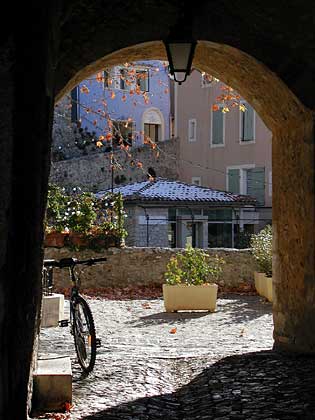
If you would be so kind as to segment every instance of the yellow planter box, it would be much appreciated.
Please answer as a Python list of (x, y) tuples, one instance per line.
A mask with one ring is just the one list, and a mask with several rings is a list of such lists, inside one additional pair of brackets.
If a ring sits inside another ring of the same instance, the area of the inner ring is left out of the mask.
[(258, 272), (254, 272), (255, 287), (258, 294), (261, 295), (262, 295), (262, 286), (263, 288), (262, 282), (261, 280), (264, 275), (264, 273)]
[(272, 277), (268, 277), (264, 274), (266, 273), (255, 272), (254, 275), (255, 283), (255, 287), (257, 291), (258, 294), (266, 298), (267, 298), (268, 301), (272, 302), (272, 291), (273, 287), (272, 282)]
[(211, 312), (215, 312), (216, 306), (217, 294), (218, 288), (217, 284), (196, 285), (170, 285), (164, 284), (163, 289), (164, 305), (167, 312), (172, 312), (180, 310), (206, 310)]
[(272, 277), (265, 277), (264, 281), (265, 281), (266, 292), (265, 296), (269, 302), (272, 302), (273, 300), (273, 282)]

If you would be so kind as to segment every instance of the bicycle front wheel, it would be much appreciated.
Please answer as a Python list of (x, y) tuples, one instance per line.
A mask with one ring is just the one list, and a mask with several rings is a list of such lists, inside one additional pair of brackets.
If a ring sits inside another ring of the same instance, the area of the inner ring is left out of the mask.
[(87, 302), (81, 296), (77, 296), (73, 305), (73, 330), (75, 346), (76, 351), (79, 363), (84, 372), (88, 373), (92, 371), (94, 367), (96, 358), (96, 337), (95, 326), (91, 310)]

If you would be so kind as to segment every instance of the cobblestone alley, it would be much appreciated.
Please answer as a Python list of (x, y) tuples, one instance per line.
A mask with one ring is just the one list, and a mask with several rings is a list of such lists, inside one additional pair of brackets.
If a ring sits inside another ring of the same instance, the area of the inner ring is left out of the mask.
[(97, 333), (103, 344), (98, 351), (95, 369), (88, 377), (83, 377), (76, 361), (73, 342), (68, 328), (47, 328), (42, 330), (40, 338), (40, 356), (46, 354), (68, 355), (72, 358), (73, 380), (73, 407), (70, 420), (123, 419), (149, 420), (154, 419), (222, 419), (269, 419), (315, 419), (315, 397), (314, 358), (288, 358), (271, 352), (273, 342), (271, 304), (256, 296), (227, 295), (218, 299), (217, 311), (213, 313), (201, 312), (191, 312), (170, 314), (164, 313), (163, 299), (145, 300), (123, 300), (88, 299), (94, 315)]

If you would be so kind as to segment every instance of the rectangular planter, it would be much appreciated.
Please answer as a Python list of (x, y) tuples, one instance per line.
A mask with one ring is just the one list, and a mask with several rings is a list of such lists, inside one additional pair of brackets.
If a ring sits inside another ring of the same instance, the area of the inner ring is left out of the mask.
[(265, 276), (266, 293), (265, 296), (269, 302), (272, 302), (273, 300), (273, 281), (272, 277), (267, 277)]
[(264, 297), (270, 302), (272, 302), (272, 288), (273, 290), (272, 281), (272, 277), (268, 277), (263, 273), (258, 272), (254, 272), (255, 286), (256, 290), (259, 295)]
[(264, 273), (255, 271), (254, 273), (255, 287), (258, 294), (261, 295), (263, 294), (263, 283), (262, 278), (264, 277)]
[(206, 310), (212, 312), (214, 312), (216, 308), (217, 292), (218, 288), (217, 284), (200, 285), (196, 286), (192, 285), (170, 285), (164, 284), (163, 289), (164, 305), (167, 312), (172, 312), (180, 310)]

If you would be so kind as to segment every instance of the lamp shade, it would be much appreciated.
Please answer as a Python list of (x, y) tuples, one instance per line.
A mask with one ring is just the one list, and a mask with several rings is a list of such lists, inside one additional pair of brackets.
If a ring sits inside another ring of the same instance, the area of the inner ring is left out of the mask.
[(181, 42), (173, 41), (165, 41), (164, 43), (166, 48), (170, 70), (170, 74), (174, 76), (174, 80), (180, 84), (185, 81), (188, 75), (190, 74), (192, 62), (196, 45), (195, 41), (191, 42), (185, 41)]

